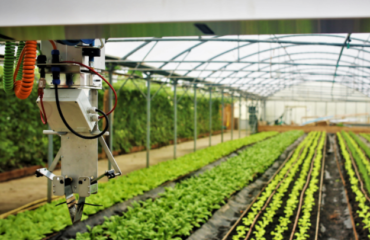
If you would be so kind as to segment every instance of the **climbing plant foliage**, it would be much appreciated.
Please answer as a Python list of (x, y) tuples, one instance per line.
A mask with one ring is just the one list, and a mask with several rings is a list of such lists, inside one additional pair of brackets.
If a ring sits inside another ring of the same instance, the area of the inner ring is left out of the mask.
[[(43, 135), (42, 131), (48, 128), (40, 122), (39, 110), (35, 103), (37, 98), (36, 84), (31, 95), (27, 100), (19, 100), (13, 95), (7, 94), (0, 88), (0, 99), (1, 103), (0, 108), (1, 115), (0, 120), (0, 139), (2, 139), (0, 146), (0, 172), (24, 166), (41, 164), (46, 162), (47, 154), (47, 136)], [(146, 99), (141, 92), (146, 93), (147, 91), (144, 81), (136, 80), (136, 86), (130, 81), (121, 89), (122, 82), (117, 82), (114, 86), (118, 90), (118, 105), (114, 114), (114, 150), (119, 150), (127, 152), (134, 146), (146, 146)], [(170, 86), (163, 86), (151, 101), (151, 145), (156, 144), (167, 144), (174, 138), (174, 109), (173, 92)], [(194, 99), (192, 90), (185, 91), (184, 89), (178, 87), (177, 133), (179, 138), (189, 137), (193, 137), (194, 123)], [(202, 95), (198, 92), (197, 103), (197, 119), (198, 123), (197, 132), (202, 133), (209, 132), (209, 101), (208, 94)], [(217, 97), (212, 100), (212, 125), (213, 130), (221, 130), (220, 109), (221, 99)], [(99, 108), (103, 109), (104, 90), (99, 91)], [(59, 137), (54, 136), (54, 152), (56, 153), (60, 146), (60, 142)], [(152, 96), (156, 93), (160, 86), (157, 84), (152, 84), (151, 91)], [(2, 68), (0, 68), (0, 81), (2, 76)]]

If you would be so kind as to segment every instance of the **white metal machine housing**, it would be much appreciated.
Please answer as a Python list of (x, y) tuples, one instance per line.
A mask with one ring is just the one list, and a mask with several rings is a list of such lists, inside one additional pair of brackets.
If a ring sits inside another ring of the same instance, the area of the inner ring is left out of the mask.
[[(111, 178), (121, 175), (121, 171), (115, 161), (103, 137), (98, 135), (103, 135), (98, 126), (99, 116), (96, 110), (98, 107), (98, 90), (102, 88), (101, 79), (87, 69), (74, 64), (59, 62), (59, 60), (68, 61), (79, 61), (86, 65), (98, 67), (98, 69), (104, 69), (104, 54), (94, 58), (83, 56), (84, 48), (89, 48), (95, 50), (98, 48), (81, 43), (75, 46), (68, 46), (62, 43), (57, 43), (58, 48), (61, 53), (57, 63), (50, 61), (54, 57), (50, 54), (46, 54), (47, 61), (43, 64), (39, 64), (38, 66), (45, 69), (45, 79), (41, 79), (49, 89), (44, 89), (44, 93), (43, 98), (38, 97), (37, 102), (38, 107), (43, 111), (47, 118), (49, 126), (53, 130), (45, 130), (43, 134), (48, 134), (59, 135), (61, 139), (61, 147), (52, 164), (48, 169), (44, 168), (38, 169), (36, 173), (39, 176), (45, 176), (52, 181), (53, 191), (54, 195), (61, 196), (65, 195), (71, 218), (73, 223), (80, 221), (85, 203), (85, 198), (98, 192), (98, 180), (105, 176)], [(98, 176), (98, 140), (106, 153), (113, 168)], [(47, 53), (53, 51), (48, 42), (42, 41), (41, 46), (42, 52)], [(61, 175), (57, 176), (52, 173), (59, 160), (61, 160)], [(59, 84), (54, 83), (55, 76), (53, 72), (57, 68), (60, 72)], [(104, 52), (103, 45), (103, 41), (101, 41), (100, 49)], [(73, 194), (79, 194), (78, 202)], [(106, 131), (104, 135), (110, 134)]]

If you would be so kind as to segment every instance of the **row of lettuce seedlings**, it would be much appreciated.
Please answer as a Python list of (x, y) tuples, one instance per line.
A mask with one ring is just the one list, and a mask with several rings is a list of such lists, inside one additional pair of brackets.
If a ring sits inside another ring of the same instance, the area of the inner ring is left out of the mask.
[(316, 216), (318, 200), (320, 176), (322, 172), (323, 151), (326, 140), (326, 132), (311, 132), (300, 144), (296, 149), (293, 155), (285, 165), (271, 181), (258, 198), (245, 212), (244, 216), (241, 221), (234, 226), (234, 230), (229, 232), (224, 238), (233, 240), (248, 239), (314, 239), (317, 234), (316, 229)]
[[(243, 138), (219, 144), (184, 156), (174, 160), (168, 161), (143, 169), (132, 172), (124, 176), (113, 179), (108, 182), (99, 185), (99, 193), (88, 198), (88, 203), (103, 205), (102, 207), (95, 207), (87, 206), (84, 213), (83, 220), (102, 210), (151, 190), (166, 182), (174, 180), (211, 163), (239, 149), (244, 146), (253, 144), (255, 143), (277, 135), (277, 132), (264, 132)], [(0, 219), (0, 240), (5, 240), (42, 239), (46, 236), (62, 230), (72, 224), (65, 204), (59, 206), (55, 206), (65, 200), (61, 199), (42, 206), (34, 210), (22, 212), (15, 215), (11, 215), (4, 219)]]
[[(369, 159), (370, 155), (370, 150), (366, 143), (361, 140), (358, 135), (351, 132), (349, 133), (342, 131), (341, 133), (337, 133), (337, 136), (344, 166), (347, 189), (352, 208), (352, 214), (355, 224), (355, 239), (370, 239), (370, 196), (370, 163)], [(366, 139), (370, 139), (369, 135), (365, 134), (360, 134)]]
[(198, 176), (187, 179), (177, 184), (174, 188), (168, 189), (158, 199), (141, 202), (136, 204), (121, 216), (114, 216), (106, 220), (102, 225), (96, 226), (86, 233), (77, 235), (77, 240), (90, 239), (133, 239), (137, 240), (152, 239), (167, 239), (178, 240), (183, 239), (191, 234), (194, 229), (206, 221), (212, 214), (215, 209), (219, 209), (232, 194), (246, 186), (259, 174), (264, 172), (280, 156), (283, 151), (303, 134), (302, 130), (283, 133), (264, 141), (257, 143), (237, 156), (230, 158), (218, 166)]

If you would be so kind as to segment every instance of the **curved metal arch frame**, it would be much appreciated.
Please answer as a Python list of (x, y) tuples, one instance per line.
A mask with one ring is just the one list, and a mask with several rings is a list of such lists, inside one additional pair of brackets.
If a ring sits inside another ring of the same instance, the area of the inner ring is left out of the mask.
[[(203, 64), (213, 60), (214, 59), (232, 51), (234, 51), (242, 48), (248, 46), (255, 44), (259, 44), (254, 42), (253, 43), (249, 43), (235, 47), (218, 54), (199, 64), (191, 70), (185, 74), (183, 75), (185, 76), (193, 70), (196, 69)], [(277, 36), (279, 37), (274, 36), (273, 38), (267, 38), (271, 40), (276, 39), (286, 38), (293, 37), (312, 36), (318, 37), (323, 36), (327, 37), (340, 38), (344, 39), (347, 37), (345, 36), (338, 35), (322, 34), (319, 35), (315, 34), (306, 34), (308, 35), (302, 34), (299, 34), (295, 35), (289, 35)], [(259, 53), (267, 51), (276, 50), (273, 48), (271, 48), (266, 50), (260, 51), (258, 51), (248, 56), (252, 56)], [(351, 38), (351, 39), (364, 42), (368, 42), (366, 40), (355, 38)], [(275, 49), (277, 49), (285, 48), (287, 46), (282, 46), (278, 48)], [(290, 46), (303, 46), (301, 45), (297, 45), (293, 44)], [(230, 64), (228, 64), (224, 66), (220, 68), (220, 69), (225, 67), (229, 65)], [(276, 40), (276, 44), (279, 44), (278, 40), (277, 42)], [(239, 59), (244, 59), (246, 56), (241, 58)]]
[[(253, 83), (253, 80), (257, 79), (261, 77), (262, 77), (268, 73), (261, 73), (259, 76), (253, 77), (253, 79), (247, 82), (249, 83)], [(239, 81), (252, 74), (253, 73), (249, 74), (240, 78), (239, 79), (239, 80), (232, 82), (234, 83), (228, 84), (231, 86)], [(290, 66), (285, 66), (287, 67), (283, 67), (276, 69), (279, 70), (285, 69), (290, 67), (292, 66)], [(265, 69), (269, 67), (270, 66), (265, 66), (260, 69)], [(255, 94), (260, 95), (260, 93), (256, 92), (252, 92)], [(242, 90), (247, 91), (251, 89), (249, 88), (245, 89)], [(273, 94), (281, 90), (276, 90), (278, 91), (271, 93)], [(310, 59), (305, 59), (303, 60), (308, 60), (313, 58), (308, 58)], [(259, 82), (259, 84), (262, 84), (264, 82)], [(345, 85), (344, 86), (352, 88), (349, 86)], [(312, 82), (314, 82), (314, 80), (309, 80)], [(298, 83), (294, 85), (297, 85), (301, 83)], [(338, 83), (340, 84), (340, 82), (335, 82)], [(244, 84), (247, 85), (247, 84), (248, 83)], [(258, 72), (257, 70), (256, 72)], [(364, 83), (366, 83), (365, 81)], [(289, 86), (291, 86), (290, 84)], [(263, 95), (262, 97), (264, 97)], [(270, 93), (269, 94), (270, 96)]]
[[(240, 60), (265, 52), (269, 52), (273, 50), (290, 48), (296, 46), (303, 46), (301, 45), (292, 44), (290, 45), (282, 45), (288, 43), (279, 43), (279, 39), (289, 38), (294, 37), (311, 36), (320, 37), (328, 37), (344, 39), (347, 37), (344, 35), (340, 35), (322, 34), (318, 35), (314, 34), (297, 34), (295, 35), (286, 35), (274, 36), (266, 39), (275, 40), (276, 38), (276, 44), (280, 44), (280, 46), (272, 48), (265, 49), (261, 51), (257, 51), (253, 53), (239, 58)], [(212, 57), (207, 60), (203, 61), (196, 66), (192, 69), (186, 72), (183, 76), (187, 76), (191, 72), (195, 70), (199, 70), (198, 68), (207, 63), (211, 63), (214, 59), (231, 52), (246, 47), (251, 46), (254, 44), (258, 44), (258, 42), (249, 42), (249, 43), (237, 46), (227, 50)], [(208, 41), (205, 39), (201, 39), (199, 42), (177, 54), (170, 59), (175, 59), (188, 52), (202, 45)], [(218, 84), (232, 75), (237, 73), (241, 70), (243, 70), (256, 64), (255, 62), (236, 70), (227, 76), (225, 77), (219, 77), (223, 79), (217, 83)], [(204, 80), (209, 77), (225, 68), (234, 63), (228, 63), (221, 67), (217, 70), (211, 73), (206, 77), (199, 78)], [(250, 73), (227, 85), (231, 86), (241, 80), (258, 71), (255, 71)], [(343, 54), (343, 56), (354, 58), (355, 60), (360, 59), (363, 61), (369, 62), (369, 61), (358, 56), (352, 56), (347, 54)], [(288, 56), (290, 55), (303, 54), (305, 53), (288, 53), (272, 57), (275, 58)], [(367, 51), (363, 48), (359, 49), (354, 47), (350, 48), (359, 52), (363, 52), (370, 53), (370, 51)], [(254, 78), (246, 84), (253, 83), (254, 80), (267, 74), (266, 71), (259, 76)], [(351, 37), (351, 39), (362, 42), (368, 42), (368, 40), (355, 38)], [(143, 46), (144, 46), (153, 41), (157, 41), (154, 39), (152, 40), (144, 40)], [(159, 67), (162, 68), (168, 64), (170, 60), (168, 61), (163, 61), (164, 63)], [(319, 52), (325, 54), (331, 54), (336, 55), (332, 52)], [(276, 89), (276, 91), (268, 94), (270, 95), (281, 90), (282, 89)], [(287, 67), (276, 69), (281, 70), (292, 66)], [(270, 66), (266, 66), (259, 69), (264, 69)], [(367, 74), (368, 72), (361, 70), (359, 70)], [(344, 71), (338, 69), (339, 73)], [(353, 63), (348, 61), (342, 61), (344, 62)], [(298, 59), (294, 59), (294, 61), (299, 61)], [(205, 68), (201, 71), (207, 71)], [(239, 88), (241, 90), (241, 86), (245, 86), (242, 84)], [(263, 62), (267, 59), (265, 59), (260, 62)], [(328, 60), (334, 60), (332, 59), (325, 59)], [(335, 81), (338, 82), (340, 85), (340, 81)], [(248, 89), (244, 90), (243, 91), (248, 91)], [(221, 36), (215, 36), (216, 38)], [(300, 82), (295, 84), (301, 84)], [(291, 84), (286, 86), (292, 86)], [(347, 87), (351, 86), (343, 85)], [(287, 62), (292, 62), (290, 61), (284, 61)], [(252, 94), (257, 94), (253, 92)]]
[[(294, 47), (298, 45), (288, 45), (290, 46), (279, 47), (262, 50), (263, 51), (253, 53), (243, 57), (240, 59), (245, 59), (245, 58), (253, 56), (262, 52), (268, 52), (274, 50), (276, 50), (289, 47)], [(241, 70), (245, 70), (247, 68), (252, 66), (256, 64), (257, 63), (252, 63), (246, 66), (243, 66), (242, 68), (235, 70), (235, 74), (236, 73)], [(234, 63), (228, 63), (218, 69), (222, 70), (221, 69), (226, 67)], [(271, 58), (283, 57), (284, 56), (288, 56), (285, 54), (281, 54), (283, 55), (278, 55)], [(265, 62), (265, 60), (271, 59), (269, 58), (265, 58), (261, 60), (261, 62)], [(210, 77), (213, 73), (206, 77), (204, 78)], [(244, 78), (251, 74), (247, 74), (249, 75), (243, 76), (243, 78)], [(227, 76), (223, 78), (227, 78), (229, 76)], [(361, 50), (355, 49), (359, 51)], [(355, 58), (354, 55), (353, 58)]]

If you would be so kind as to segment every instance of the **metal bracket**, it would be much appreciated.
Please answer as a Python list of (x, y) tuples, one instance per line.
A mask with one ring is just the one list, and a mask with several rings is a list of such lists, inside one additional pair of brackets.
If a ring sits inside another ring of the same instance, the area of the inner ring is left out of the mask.
[(53, 191), (54, 195), (58, 196), (62, 196), (65, 195), (65, 180), (63, 176), (55, 176), (55, 174), (52, 181), (53, 185)]
[(52, 172), (55, 168), (61, 158), (61, 151), (59, 148), (59, 150), (53, 161), (51, 165), (50, 165), (48, 170)]
[(38, 177), (40, 176), (44, 176), (51, 180), (53, 180), (53, 179), (55, 175), (51, 172), (45, 168), (39, 168), (41, 169), (37, 169), (36, 172), (36, 173)]
[(115, 160), (112, 154), (105, 141), (103, 137), (101, 137), (103, 136), (99, 137), (99, 141), (102, 146), (104, 150), (107, 155), (108, 159), (116, 173), (115, 172), (115, 176), (118, 176), (122, 174), (122, 173)]
[(87, 197), (91, 195), (92, 194), (96, 193), (98, 190), (98, 185), (97, 183), (91, 184), (90, 179), (89, 177), (80, 177), (78, 181), (79, 190), (78, 190), (80, 198), (81, 197)]

